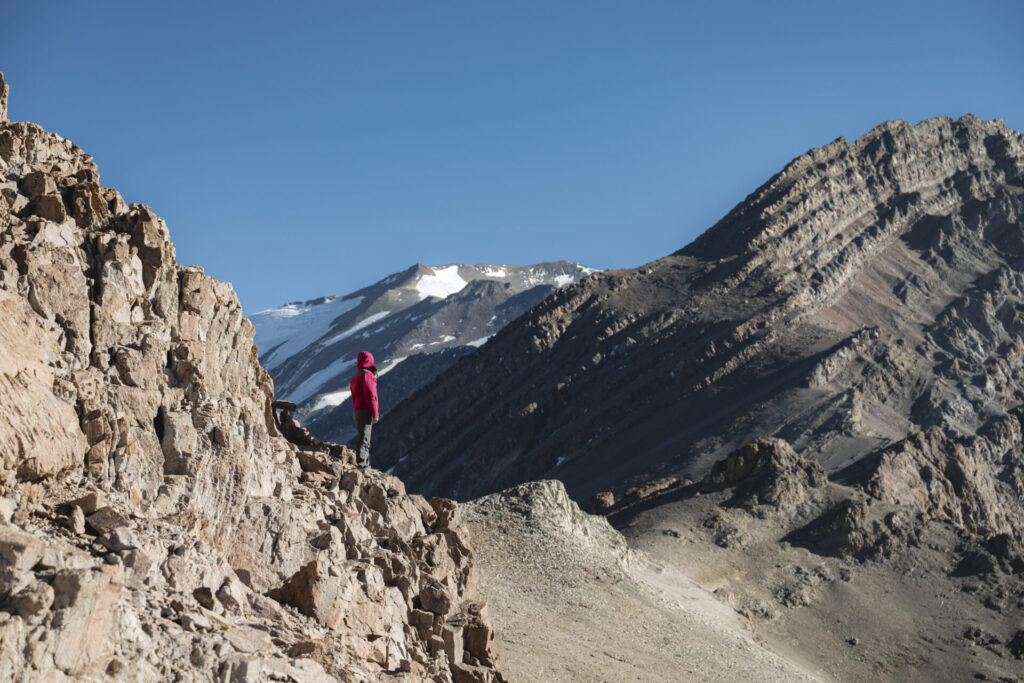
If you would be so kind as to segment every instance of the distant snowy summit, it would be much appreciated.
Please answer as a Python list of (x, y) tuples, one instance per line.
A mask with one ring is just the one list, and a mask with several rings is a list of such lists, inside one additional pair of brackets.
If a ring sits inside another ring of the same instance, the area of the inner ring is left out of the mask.
[(291, 303), (251, 315), (261, 362), (274, 379), (276, 396), (299, 404), (302, 421), (317, 437), (346, 441), (352, 432), (348, 386), (357, 353), (364, 349), (374, 352), (381, 374), (395, 373), (380, 383), (383, 413), (469, 352), (481, 346), (502, 327), (559, 288), (577, 282), (595, 270), (566, 260), (529, 266), (463, 265), (426, 266), (418, 264), (353, 293)]

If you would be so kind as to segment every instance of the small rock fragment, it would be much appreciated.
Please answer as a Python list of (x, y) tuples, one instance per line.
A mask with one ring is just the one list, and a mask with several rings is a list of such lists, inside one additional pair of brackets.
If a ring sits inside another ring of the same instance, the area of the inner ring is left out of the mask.
[(68, 526), (71, 531), (78, 535), (83, 535), (85, 532), (85, 515), (83, 509), (77, 505), (73, 505), (68, 516)]

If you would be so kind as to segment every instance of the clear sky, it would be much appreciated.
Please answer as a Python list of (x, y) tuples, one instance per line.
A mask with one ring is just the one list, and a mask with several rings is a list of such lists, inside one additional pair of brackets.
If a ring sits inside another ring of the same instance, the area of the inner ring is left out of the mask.
[(683, 247), (794, 157), (841, 136), (853, 140), (884, 120), (975, 114), (1024, 130), (1024, 3), (1017, 0), (792, 2), (384, 0), (320, 2), (12, 2), (4, 2), (0, 30), (0, 66), (12, 88), (10, 117), (36, 122), (81, 144), (98, 162), (104, 185), (117, 187), (129, 202), (149, 203), (168, 223), (180, 260), (233, 283), (248, 313), (291, 301), (351, 291), (415, 263), (529, 263), (567, 258), (597, 268), (634, 267)]

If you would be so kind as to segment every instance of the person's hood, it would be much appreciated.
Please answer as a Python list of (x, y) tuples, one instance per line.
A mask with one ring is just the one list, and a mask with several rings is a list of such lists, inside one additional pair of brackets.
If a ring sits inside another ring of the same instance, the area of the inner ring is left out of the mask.
[(376, 370), (373, 356), (370, 352), (362, 351), (358, 353), (357, 362), (357, 369), (362, 370), (367, 369), (372, 370)]

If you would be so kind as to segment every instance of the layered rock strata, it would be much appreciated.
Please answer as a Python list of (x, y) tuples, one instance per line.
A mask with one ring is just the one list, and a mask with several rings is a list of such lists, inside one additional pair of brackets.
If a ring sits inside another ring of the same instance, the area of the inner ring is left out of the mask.
[(669, 477), (697, 480), (730, 451), (761, 436), (782, 437), (840, 481), (861, 484), (883, 499), (908, 504), (976, 533), (1022, 532), (1019, 413), (1024, 399), (1024, 138), (1002, 123), (966, 118), (885, 123), (852, 144), (841, 139), (796, 159), (685, 249), (635, 270), (599, 273), (556, 293), (388, 416), (389, 428), (379, 441), (384, 461), (417, 490), (469, 498), (534, 478), (557, 477), (581, 501), (603, 489), (622, 489)]
[(271, 408), (273, 384), (257, 360), (252, 330), (230, 286), (177, 262), (165, 223), (147, 206), (126, 203), (115, 189), (101, 187), (93, 159), (69, 141), (30, 123), (6, 123), (6, 87), (0, 77), (0, 419), (0, 675), (8, 680), (119, 679), (252, 680), (289, 679), (497, 681), (486, 610), (472, 599), (474, 568), (457, 507), (451, 501), (407, 495), (400, 479), (372, 472), (363, 473), (319, 448), (297, 446), (280, 436)]

